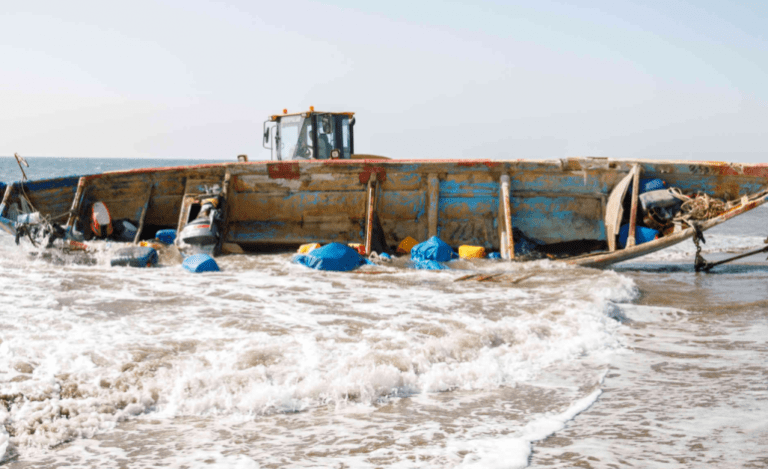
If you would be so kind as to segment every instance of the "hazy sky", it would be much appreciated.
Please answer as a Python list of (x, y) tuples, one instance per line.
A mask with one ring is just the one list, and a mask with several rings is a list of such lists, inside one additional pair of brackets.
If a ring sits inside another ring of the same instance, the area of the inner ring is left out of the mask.
[(593, 1), (589, 2), (507, 1), (438, 2), (434, 1), (237, 1), (119, 2), (53, 1), (3, 2), (0, 17), (0, 155), (181, 158), (232, 159), (244, 152), (253, 160), (270, 158), (261, 145), (262, 122), (271, 114), (309, 109), (356, 112), (356, 151), (400, 158), (559, 158), (569, 156), (701, 159), (768, 163), (768, 1)]

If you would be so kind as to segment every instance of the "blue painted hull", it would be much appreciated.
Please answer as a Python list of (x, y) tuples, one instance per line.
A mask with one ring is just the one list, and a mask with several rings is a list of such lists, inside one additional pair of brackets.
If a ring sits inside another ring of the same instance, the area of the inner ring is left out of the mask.
[[(366, 242), (375, 215), (377, 229), (391, 249), (407, 236), (423, 240), (435, 234), (452, 246), (468, 245), (483, 246), (489, 251), (501, 250), (504, 239), (504, 204), (508, 203), (512, 227), (531, 241), (544, 246), (560, 246), (564, 257), (581, 255), (585, 251), (606, 249), (606, 204), (612, 190), (636, 163), (640, 166), (644, 178), (660, 178), (687, 193), (701, 192), (728, 201), (748, 196), (752, 200), (768, 187), (768, 165), (739, 165), (705, 162), (663, 162), (612, 160), (604, 158), (574, 158), (548, 161), (504, 161), (470, 160), (423, 161), (405, 160), (267, 162), (233, 163), (125, 171), (24, 183), (24, 192), (34, 207), (45, 215), (65, 217), (73, 206), (78, 205), (72, 218), (83, 220), (86, 208), (98, 200), (106, 203), (114, 219), (130, 219), (136, 226), (142, 220), (146, 230), (181, 227), (186, 201), (203, 192), (206, 185), (226, 185), (226, 218), (223, 243), (246, 248), (319, 242)], [(11, 219), (22, 208), (20, 183), (6, 189), (1, 216)], [(500, 180), (509, 176), (509, 197), (504, 202)], [(80, 202), (75, 204), (78, 182), (84, 182)]]

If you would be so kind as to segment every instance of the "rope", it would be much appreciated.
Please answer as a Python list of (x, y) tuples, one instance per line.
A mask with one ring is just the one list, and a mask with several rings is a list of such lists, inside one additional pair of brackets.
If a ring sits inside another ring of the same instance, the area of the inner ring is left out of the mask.
[(689, 220), (705, 220), (716, 217), (724, 213), (730, 208), (730, 204), (720, 199), (714, 198), (705, 193), (699, 192), (693, 198), (684, 194), (677, 188), (670, 188), (672, 195), (682, 201), (680, 212), (675, 218), (676, 221), (683, 221), (689, 224)]

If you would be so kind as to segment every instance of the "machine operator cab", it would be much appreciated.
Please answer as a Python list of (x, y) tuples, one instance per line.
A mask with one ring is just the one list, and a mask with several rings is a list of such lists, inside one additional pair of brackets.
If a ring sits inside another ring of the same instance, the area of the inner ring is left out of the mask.
[(312, 106), (308, 112), (289, 114), (284, 110), (282, 115), (274, 115), (264, 123), (263, 146), (271, 151), (271, 159), (284, 160), (319, 159), (351, 159), (353, 154), (353, 139), (354, 113), (348, 112), (338, 113), (316, 112)]

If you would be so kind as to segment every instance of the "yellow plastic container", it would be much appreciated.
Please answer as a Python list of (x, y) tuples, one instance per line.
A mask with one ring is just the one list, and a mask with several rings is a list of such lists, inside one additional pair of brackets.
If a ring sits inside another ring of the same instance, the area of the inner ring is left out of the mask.
[(300, 246), (298, 250), (298, 253), (302, 254), (306, 254), (310, 252), (315, 249), (319, 248), (322, 246), (318, 243), (311, 243), (309, 244), (305, 244)]
[(164, 248), (168, 246), (167, 245), (157, 240), (144, 240), (146, 241), (141, 241), (140, 240), (139, 245), (143, 247), (150, 247), (154, 249), (159, 251), (159, 250)]
[(348, 243), (348, 246), (351, 247), (356, 250), (361, 255), (365, 256), (366, 254), (365, 249), (365, 245), (360, 243)]
[(413, 238), (409, 236), (401, 241), (397, 248), (397, 252), (403, 254), (409, 254), (412, 248), (418, 244), (418, 241)]
[(459, 247), (459, 257), (463, 259), (480, 258), (486, 257), (485, 247), (463, 245)]

